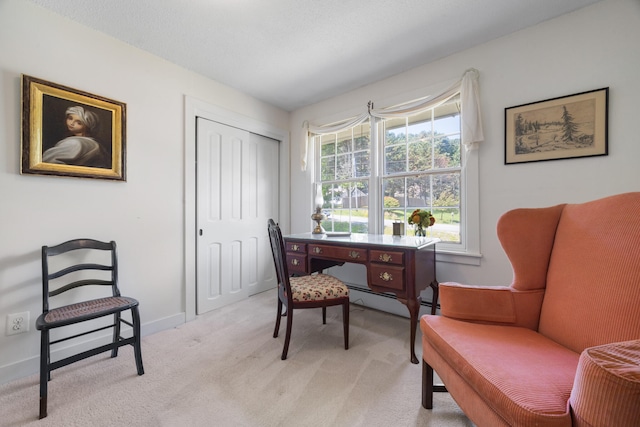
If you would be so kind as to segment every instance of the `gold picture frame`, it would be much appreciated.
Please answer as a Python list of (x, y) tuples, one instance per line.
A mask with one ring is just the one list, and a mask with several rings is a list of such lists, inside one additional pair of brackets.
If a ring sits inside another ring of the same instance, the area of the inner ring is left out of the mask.
[(126, 104), (107, 98), (26, 75), (22, 75), (22, 120), (21, 173), (126, 181)]
[(505, 164), (509, 164), (608, 155), (608, 87), (595, 90), (512, 107), (505, 108)]

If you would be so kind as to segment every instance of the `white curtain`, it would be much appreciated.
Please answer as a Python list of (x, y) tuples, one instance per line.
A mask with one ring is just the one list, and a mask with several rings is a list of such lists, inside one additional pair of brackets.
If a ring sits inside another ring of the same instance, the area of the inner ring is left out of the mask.
[(367, 120), (371, 117), (385, 119), (411, 116), (439, 106), (460, 92), (461, 111), (462, 143), (468, 150), (477, 148), (479, 142), (484, 140), (479, 103), (478, 86), (479, 71), (475, 69), (468, 69), (463, 75), (461, 79), (439, 94), (422, 98), (417, 100), (395, 106), (375, 109), (371, 109), (355, 117), (331, 125), (317, 126), (309, 124), (306, 120), (303, 124), (301, 146), (301, 167), (302, 171), (306, 170), (310, 136), (334, 133), (349, 129)]

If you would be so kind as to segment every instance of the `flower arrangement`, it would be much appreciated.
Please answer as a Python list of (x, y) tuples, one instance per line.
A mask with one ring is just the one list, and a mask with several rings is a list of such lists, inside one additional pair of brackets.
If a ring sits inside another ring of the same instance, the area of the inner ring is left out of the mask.
[(430, 211), (419, 209), (415, 209), (411, 214), (408, 219), (408, 224), (416, 226), (415, 236), (426, 236), (425, 228), (432, 226), (436, 221)]

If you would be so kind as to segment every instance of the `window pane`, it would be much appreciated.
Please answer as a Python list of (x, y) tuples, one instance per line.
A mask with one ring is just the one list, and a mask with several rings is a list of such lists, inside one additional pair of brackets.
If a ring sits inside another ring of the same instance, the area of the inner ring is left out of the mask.
[(408, 156), (409, 160), (409, 171), (425, 171), (432, 168), (432, 145), (429, 139), (424, 139), (410, 144)]
[(369, 123), (365, 123), (354, 128), (353, 131), (353, 135), (355, 146), (355, 151), (364, 150), (370, 150), (370, 127)]
[(325, 204), (329, 194), (333, 193), (334, 197), (330, 203), (333, 207), (322, 210), (328, 218), (322, 223), (326, 231), (347, 231), (355, 233), (368, 233), (368, 215), (369, 211), (368, 200), (368, 181), (358, 181), (339, 186), (323, 186), (323, 192), (326, 191)]
[(352, 137), (351, 130), (350, 130), (339, 133), (337, 136), (337, 153), (346, 153), (352, 151)]
[(407, 142), (413, 142), (427, 139), (432, 136), (431, 127), (431, 123), (430, 119), (426, 119), (422, 118), (421, 121), (416, 121), (416, 117), (412, 117), (409, 122), (409, 125), (407, 131), (408, 135)]
[(406, 147), (403, 143), (402, 145), (397, 145), (385, 148), (385, 174), (390, 174), (402, 172), (406, 171)]
[(355, 176), (359, 178), (364, 177), (369, 177), (370, 171), (369, 151), (363, 151), (354, 153), (355, 167)]
[(461, 166), (460, 147), (461, 147), (459, 134), (437, 138), (434, 143), (435, 147), (435, 153), (434, 168), (444, 168), (459, 167)]
[(394, 199), (398, 204), (398, 206), (405, 207), (405, 196), (406, 192), (405, 185), (405, 178), (393, 178), (389, 179), (383, 179), (383, 189), (384, 203), (385, 207), (394, 207), (392, 206), (387, 206), (388, 203), (394, 205), (392, 204), (396, 203), (389, 199)]
[(460, 132), (460, 117), (457, 113), (456, 115), (439, 118), (434, 121), (434, 135), (446, 135)]
[(336, 137), (334, 133), (329, 135), (325, 135), (321, 136), (321, 156), (335, 155), (335, 145)]
[(407, 190), (408, 206), (413, 207), (422, 207), (430, 205), (430, 175), (424, 175), (426, 176), (412, 177), (407, 178)]
[(324, 181), (335, 180), (335, 156), (323, 158), (321, 160), (321, 180)]
[(353, 177), (353, 169), (352, 156), (351, 152), (346, 154), (337, 156), (336, 173), (336, 179), (348, 179)]
[(434, 197), (432, 212), (437, 221), (432, 230), (432, 236), (440, 238), (444, 242), (461, 243), (460, 224), (460, 172), (447, 174), (438, 174), (433, 176), (433, 193)]
[(459, 94), (445, 104), (435, 108), (434, 113), (435, 120), (434, 121), (434, 134), (439, 135), (446, 135), (460, 132), (460, 108), (459, 103), (460, 101)]
[(402, 144), (406, 143), (406, 121), (405, 117), (400, 119), (389, 119), (384, 122), (384, 126), (386, 131), (385, 138), (385, 145), (392, 145), (400, 143)]
[(392, 178), (383, 180), (383, 215), (384, 225), (383, 234), (392, 234), (392, 224), (395, 222), (406, 222), (405, 207), (406, 203), (405, 198), (405, 178)]

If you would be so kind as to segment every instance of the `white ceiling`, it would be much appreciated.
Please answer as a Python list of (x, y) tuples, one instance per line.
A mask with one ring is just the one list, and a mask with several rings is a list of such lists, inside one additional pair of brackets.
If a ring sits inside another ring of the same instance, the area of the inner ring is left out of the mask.
[(288, 111), (323, 100), (385, 78), (594, 3), (599, 0), (89, 0), (29, 0), (34, 3), (186, 68)]

